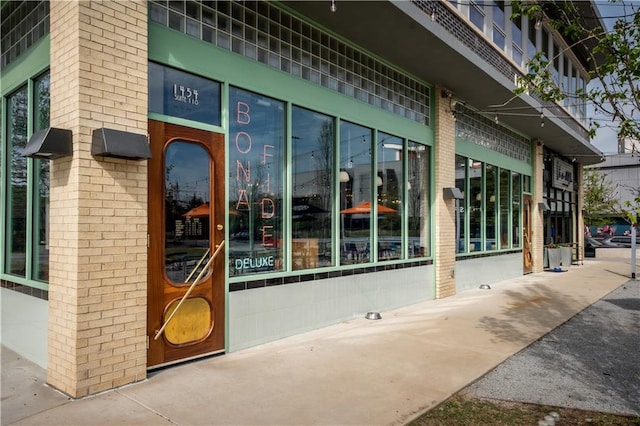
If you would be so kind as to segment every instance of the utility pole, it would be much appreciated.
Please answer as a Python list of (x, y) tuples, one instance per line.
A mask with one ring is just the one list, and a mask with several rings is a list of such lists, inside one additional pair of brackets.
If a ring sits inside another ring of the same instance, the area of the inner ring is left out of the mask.
[(637, 228), (637, 224), (633, 224), (631, 228), (631, 277), (634, 281), (636, 278), (636, 244)]

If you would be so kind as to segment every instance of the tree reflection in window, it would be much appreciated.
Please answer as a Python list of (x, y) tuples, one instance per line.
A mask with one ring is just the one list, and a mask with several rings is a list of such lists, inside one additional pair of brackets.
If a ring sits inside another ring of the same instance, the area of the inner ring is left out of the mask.
[(293, 188), (291, 221), (292, 225), (292, 269), (297, 270), (328, 266), (332, 264), (333, 243), (331, 238), (332, 226), (331, 204), (333, 183), (334, 135), (334, 121), (332, 117), (294, 106), (292, 110), (292, 181)]

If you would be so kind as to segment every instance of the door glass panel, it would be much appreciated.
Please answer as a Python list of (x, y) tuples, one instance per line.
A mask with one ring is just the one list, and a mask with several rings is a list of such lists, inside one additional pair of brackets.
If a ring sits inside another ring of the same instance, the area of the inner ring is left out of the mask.
[(185, 283), (191, 274), (190, 283), (199, 275), (198, 264), (203, 265), (209, 255), (210, 241), (210, 173), (210, 159), (206, 150), (198, 144), (176, 141), (167, 146), (165, 157), (165, 272), (170, 281), (175, 284)]

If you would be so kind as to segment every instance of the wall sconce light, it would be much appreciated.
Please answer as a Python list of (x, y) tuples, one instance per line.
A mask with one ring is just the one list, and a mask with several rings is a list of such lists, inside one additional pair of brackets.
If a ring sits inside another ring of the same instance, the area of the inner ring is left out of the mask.
[(350, 181), (350, 176), (348, 172), (344, 170), (341, 170), (339, 174), (339, 179), (341, 183), (346, 183)]
[(337, 8), (335, 0), (332, 0), (331, 2), (330, 11), (334, 13), (336, 12)]
[(72, 131), (70, 130), (50, 127), (34, 133), (27, 143), (23, 151), (23, 155), (27, 157), (50, 160), (73, 155), (72, 146)]
[(145, 135), (105, 128), (102, 128), (93, 130), (92, 141), (92, 155), (96, 155), (110, 157), (126, 159), (141, 160), (151, 158), (151, 154), (147, 136)]
[(455, 120), (456, 116), (456, 107), (459, 102), (461, 105), (465, 105), (465, 102), (455, 98), (454, 93), (451, 91), (445, 88), (444, 87), (441, 91), (441, 97), (444, 99), (448, 99), (449, 103), (449, 111), (452, 115)]
[(377, 176), (377, 178), (376, 182), (378, 187), (382, 186), (383, 185), (383, 181), (381, 177), (379, 176)]
[(541, 212), (545, 212), (551, 210), (546, 202), (540, 202), (539, 204), (538, 202), (538, 207)]
[(464, 199), (464, 197), (462, 193), (459, 188), (455, 187), (447, 187), (443, 188), (443, 199), (447, 200), (450, 199)]

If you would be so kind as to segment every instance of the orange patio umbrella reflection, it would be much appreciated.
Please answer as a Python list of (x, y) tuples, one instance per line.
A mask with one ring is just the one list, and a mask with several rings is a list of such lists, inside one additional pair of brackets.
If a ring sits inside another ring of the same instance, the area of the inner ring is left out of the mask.
[[(345, 209), (340, 212), (342, 214), (367, 214), (371, 212), (371, 208), (372, 206), (370, 201), (366, 201), (352, 207)], [(397, 210), (378, 204), (377, 209), (378, 214), (386, 214), (397, 213)]]

